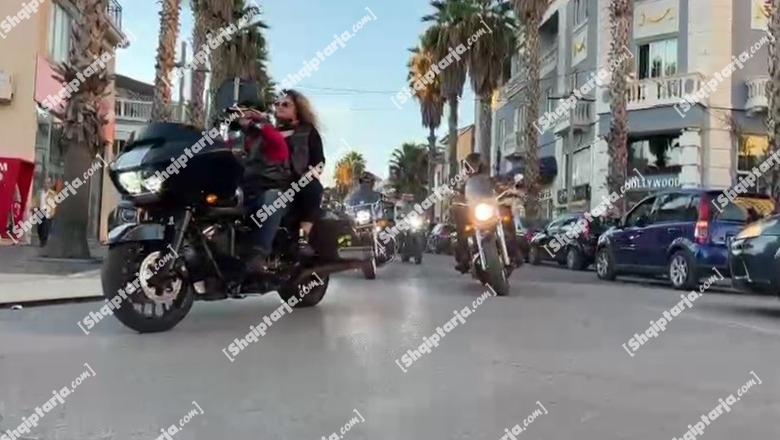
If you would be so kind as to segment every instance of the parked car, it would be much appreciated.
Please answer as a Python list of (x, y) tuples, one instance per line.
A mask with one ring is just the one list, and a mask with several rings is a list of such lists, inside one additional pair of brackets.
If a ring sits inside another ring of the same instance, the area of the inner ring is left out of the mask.
[(619, 225), (601, 235), (598, 245), (596, 266), (598, 278), (613, 281), (620, 273), (643, 276), (657, 276), (666, 275), (675, 289), (689, 290), (695, 288), (701, 277), (711, 275), (714, 267), (724, 276), (730, 275), (728, 244), (745, 225), (775, 211), (775, 205), (768, 196), (757, 194), (743, 194), (720, 211), (713, 203), (723, 191), (698, 187), (663, 191), (645, 198), (630, 210)]
[[(594, 263), (598, 238), (604, 229), (602, 220), (598, 218), (588, 221), (582, 212), (578, 214), (565, 214), (557, 218), (550, 223), (541, 231), (533, 236), (530, 243), (529, 256), (529, 262), (535, 266), (544, 260), (551, 260), (567, 266), (570, 270), (583, 270)], [(582, 231), (578, 231), (579, 223), (583, 225)]]
[(520, 216), (515, 218), (516, 233), (519, 245), (525, 261), (527, 264), (530, 260), (529, 259), (530, 243), (533, 237), (538, 233), (544, 230), (549, 223), (549, 220), (544, 219), (533, 221)]
[(780, 295), (780, 216), (775, 215), (767, 219), (752, 223), (740, 231), (731, 243), (729, 264), (731, 272), (732, 284), (736, 289), (752, 293), (768, 293)]
[(433, 227), (428, 237), (427, 246), (427, 251), (438, 254), (444, 253), (451, 254), (452, 250), (450, 239), (450, 235), (455, 231), (454, 225), (445, 223), (439, 223)]

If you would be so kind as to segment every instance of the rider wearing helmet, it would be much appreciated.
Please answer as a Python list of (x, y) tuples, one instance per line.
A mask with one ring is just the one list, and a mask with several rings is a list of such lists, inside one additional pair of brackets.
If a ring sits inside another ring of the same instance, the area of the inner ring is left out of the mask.
[(349, 206), (353, 206), (361, 204), (373, 204), (379, 202), (382, 196), (381, 194), (373, 189), (375, 184), (375, 176), (368, 172), (363, 172), (359, 178), (359, 187), (347, 197), (346, 204)]

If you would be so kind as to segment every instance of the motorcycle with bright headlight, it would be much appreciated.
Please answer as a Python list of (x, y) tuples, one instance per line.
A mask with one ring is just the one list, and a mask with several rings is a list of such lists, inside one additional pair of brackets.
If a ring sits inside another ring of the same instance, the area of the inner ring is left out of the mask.
[(501, 297), (509, 294), (509, 277), (516, 266), (513, 262), (508, 249), (504, 223), (512, 220), (501, 215), (500, 205), (518, 194), (513, 190), (507, 190), (496, 196), (490, 177), (482, 174), (470, 177), (465, 183), (463, 200), (453, 202), (454, 206), (463, 207), (468, 214), (465, 228), (467, 235), (469, 253), (470, 271), (473, 277), (482, 283), (487, 284)]
[(195, 300), (211, 301), (276, 291), (289, 306), (297, 308), (315, 306), (321, 301), (328, 287), (330, 274), (362, 267), (371, 255), (371, 248), (347, 245), (353, 234), (351, 219), (325, 208), (312, 227), (310, 243), (316, 254), (312, 257), (301, 255), (297, 244), (299, 220), (294, 211), (285, 216), (275, 238), (266, 273), (252, 276), (243, 262), (254, 254), (247, 238), (254, 227), (252, 213), (246, 211), (240, 184), (244, 171), (243, 148), (234, 150), (212, 128), (207, 139), (195, 127), (174, 123), (152, 123), (144, 128), (109, 167), (109, 177), (117, 189), (138, 210), (135, 217), (111, 230), (107, 238), (108, 251), (103, 263), (101, 278), (104, 297), (113, 304), (113, 314), (126, 326), (141, 333), (165, 331), (172, 328), (186, 316)]
[(397, 242), (394, 238), (389, 245), (382, 244), (378, 238), (381, 232), (392, 226), (392, 222), (385, 214), (385, 208), (382, 200), (374, 203), (356, 203), (346, 206), (346, 213), (353, 218), (353, 228), (355, 232), (358, 246), (365, 247), (370, 247), (372, 251), (370, 260), (366, 261), (362, 268), (365, 278), (370, 280), (376, 278), (377, 268), (386, 264), (392, 260), (396, 253)]
[(407, 262), (414, 259), (415, 264), (421, 264), (426, 243), (426, 239), (425, 232), (427, 225), (421, 216), (415, 216), (408, 219), (408, 229), (400, 232), (398, 240), (400, 257), (402, 262)]

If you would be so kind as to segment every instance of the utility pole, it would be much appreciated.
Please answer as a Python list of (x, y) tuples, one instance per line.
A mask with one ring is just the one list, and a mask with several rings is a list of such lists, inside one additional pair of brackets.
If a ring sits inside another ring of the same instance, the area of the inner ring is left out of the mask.
[[(573, 195), (573, 167), (571, 162), (572, 152), (574, 148), (574, 125), (572, 119), (572, 113), (575, 112), (577, 104), (581, 101), (586, 102), (596, 102), (595, 98), (591, 98), (586, 96), (583, 96), (577, 100), (567, 116), (569, 119), (569, 126), (567, 131), (568, 143), (568, 148), (564, 145), (564, 155), (566, 167), (564, 171), (566, 173), (565, 177), (567, 200), (566, 206), (567, 212), (571, 212), (572, 199)], [(547, 98), (550, 100), (562, 100), (574, 96), (576, 97), (573, 89), (563, 96), (551, 96)]]

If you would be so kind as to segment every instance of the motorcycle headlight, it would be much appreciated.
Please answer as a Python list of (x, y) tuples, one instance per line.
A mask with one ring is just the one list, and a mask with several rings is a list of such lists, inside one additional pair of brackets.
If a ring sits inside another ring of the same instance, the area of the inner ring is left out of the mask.
[(371, 220), (371, 216), (370, 212), (366, 210), (363, 210), (356, 213), (355, 218), (358, 223), (367, 223)]
[(149, 190), (155, 193), (159, 193), (161, 191), (164, 180), (156, 175), (153, 175), (143, 180), (143, 186)]
[(481, 222), (489, 220), (495, 216), (496, 212), (495, 207), (489, 204), (484, 203), (480, 203), (475, 206), (474, 211), (474, 215), (476, 220)]
[(118, 175), (118, 180), (123, 189), (130, 193), (134, 195), (139, 194), (143, 192), (143, 181), (140, 171), (128, 171)]
[(415, 229), (419, 229), (422, 225), (422, 219), (418, 217), (414, 217), (414, 218), (409, 219), (409, 223), (411, 227)]

